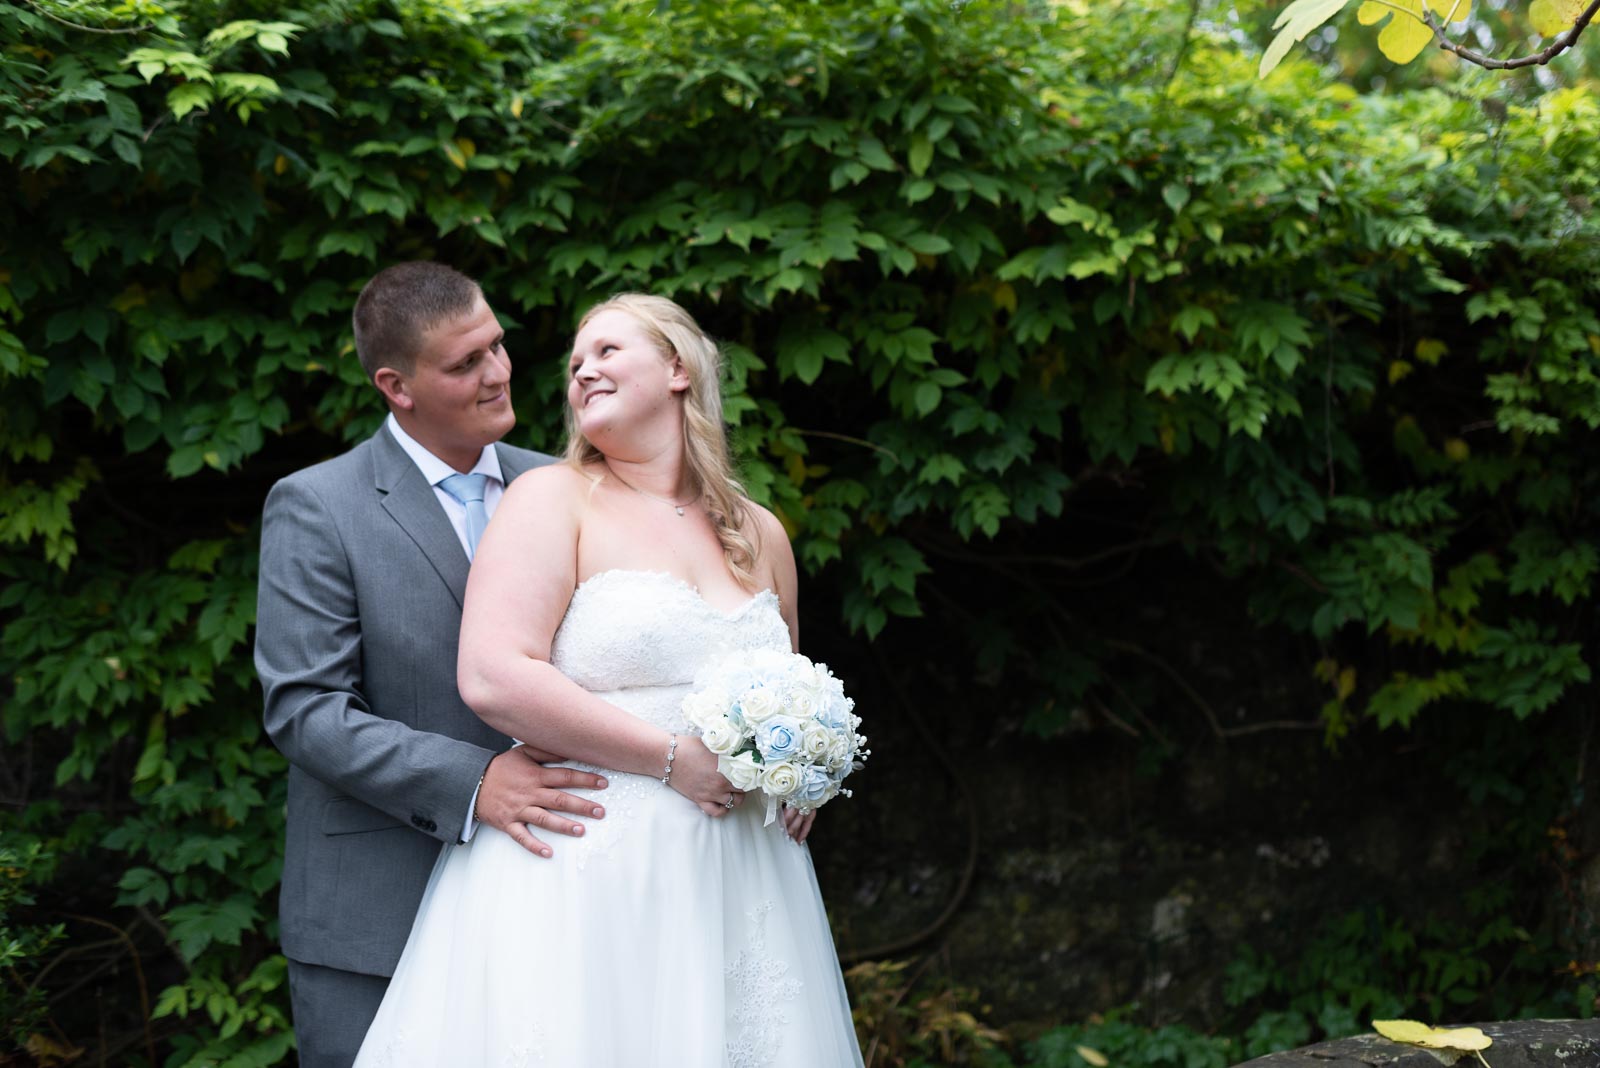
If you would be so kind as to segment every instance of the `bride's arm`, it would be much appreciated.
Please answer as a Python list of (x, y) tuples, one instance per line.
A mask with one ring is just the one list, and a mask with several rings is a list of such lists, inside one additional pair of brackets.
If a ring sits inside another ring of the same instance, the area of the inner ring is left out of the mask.
[[(477, 548), (467, 586), (458, 661), (458, 686), (464, 700), (490, 727), (542, 749), (613, 770), (662, 777), (669, 747), (670, 733), (647, 723), (582, 689), (550, 664), (551, 643), (576, 586), (578, 530), (588, 484), (580, 473), (560, 463), (529, 471), (509, 486)], [(719, 812), (731, 787), (716, 770), (716, 758), (695, 739), (680, 735), (670, 785), (709, 811)]]
[[(759, 556), (756, 573), (764, 576), (779, 599), (781, 615), (788, 627), (793, 651), (799, 652), (798, 587), (796, 564), (787, 534), (780, 521), (768, 509), (752, 504), (751, 508), (757, 528)], [(782, 815), (786, 832), (797, 842), (804, 843), (811, 832), (816, 814), (815, 810), (805, 814), (786, 807)]]
[(764, 581), (779, 598), (781, 614), (789, 630), (792, 651), (799, 652), (798, 588), (796, 564), (787, 533), (782, 524), (771, 511), (752, 502), (748, 504), (755, 527), (757, 558), (754, 569), (758, 579)]

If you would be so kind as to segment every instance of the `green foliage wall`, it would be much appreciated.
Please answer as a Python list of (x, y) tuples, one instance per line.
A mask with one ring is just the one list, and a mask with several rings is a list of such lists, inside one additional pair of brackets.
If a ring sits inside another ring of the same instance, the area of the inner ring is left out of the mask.
[[(56, 856), (13, 868), (71, 910), (121, 915), (172, 951), (149, 980), (155, 1035), (133, 1018), (122, 1055), (271, 1064), (287, 1051), (282, 962), (272, 954), (284, 764), (262, 737), (249, 649), (258, 507), (270, 481), (370, 433), (381, 413), (351, 354), (347, 312), (363, 280), (389, 261), (436, 256), (477, 275), (512, 332), (522, 443), (555, 446), (561, 358), (574, 317), (591, 298), (628, 287), (674, 295), (731, 344), (730, 410), (750, 488), (789, 524), (810, 589), (856, 633), (894, 649), (896, 619), (936, 612), (966, 659), (951, 669), (1000, 717), (1049, 738), (1077, 708), (1110, 710), (1145, 649), (1074, 613), (1054, 578), (1119, 567), (1148, 550), (1225, 573), (1259, 625), (1301, 638), (1310, 706), (1287, 713), (1340, 738), (1466, 712), (1526, 720), (1573, 701), (1590, 678), (1597, 484), (1589, 454), (1599, 421), (1600, 106), (1576, 89), (1507, 111), (1458, 92), (1367, 98), (1293, 70), (1260, 85), (1235, 46), (1196, 41), (1171, 85), (1132, 77), (1081, 8), (976, 2), (572, 4), (339, 0), (288, 10), (250, 2), (118, 7), (94, 34), (51, 17), (49, 5), (0, 5), (0, 555), (6, 840)], [(1083, 496), (1127, 506), (1116, 529), (1074, 518)], [(941, 590), (940, 571), (977, 562), (990, 584)]]

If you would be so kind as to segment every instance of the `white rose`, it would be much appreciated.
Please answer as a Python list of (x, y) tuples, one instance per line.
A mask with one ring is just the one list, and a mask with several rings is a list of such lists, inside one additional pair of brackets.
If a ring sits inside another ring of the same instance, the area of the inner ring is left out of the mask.
[(718, 769), (728, 780), (735, 790), (745, 791), (754, 790), (762, 784), (763, 767), (755, 760), (752, 752), (747, 751), (733, 756), (723, 756), (719, 758)]
[(742, 731), (726, 716), (718, 716), (701, 725), (701, 741), (711, 752), (721, 755), (730, 754), (739, 744), (743, 737)]
[(792, 714), (801, 720), (813, 718), (823, 706), (819, 693), (814, 688), (804, 685), (800, 685), (792, 688), (790, 692), (789, 706)]
[(828, 770), (832, 772), (838, 772), (850, 762), (851, 754), (851, 746), (849, 738), (843, 734), (831, 734), (825, 760)]
[(782, 705), (776, 694), (768, 688), (755, 688), (745, 692), (738, 700), (745, 722), (753, 726), (758, 725), (782, 712)]
[(780, 800), (787, 799), (800, 786), (801, 776), (799, 768), (791, 762), (783, 761), (766, 767), (761, 776), (761, 787), (767, 794)]
[(725, 694), (709, 689), (687, 695), (682, 704), (682, 710), (687, 722), (703, 731), (711, 722), (724, 717), (730, 703)]
[(813, 723), (805, 727), (801, 740), (801, 751), (812, 763), (824, 762), (832, 746), (835, 735), (819, 723)]

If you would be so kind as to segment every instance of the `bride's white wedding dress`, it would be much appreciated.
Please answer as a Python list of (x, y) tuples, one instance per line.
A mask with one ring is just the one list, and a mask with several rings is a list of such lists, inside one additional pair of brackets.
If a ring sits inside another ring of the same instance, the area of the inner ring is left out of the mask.
[[(494, 828), (480, 827), (471, 844), (445, 847), (428, 886), (403, 956), (357, 1061), (357, 1068), (480, 1066), (484, 1068), (725, 1068), (827, 1068), (861, 1064), (837, 957), (807, 849), (784, 836), (779, 820), (766, 827), (757, 796), (716, 820), (655, 778), (605, 770), (610, 788), (593, 794), (607, 810), (580, 838), (548, 837), (554, 857), (535, 858)], [(669, 730), (690, 733), (679, 708), (700, 665), (728, 650), (789, 649), (789, 636), (774, 594), (766, 590), (732, 613), (718, 612), (682, 581), (663, 573), (615, 570), (598, 574), (577, 588), (552, 644), (552, 663), (566, 676), (632, 714)]]

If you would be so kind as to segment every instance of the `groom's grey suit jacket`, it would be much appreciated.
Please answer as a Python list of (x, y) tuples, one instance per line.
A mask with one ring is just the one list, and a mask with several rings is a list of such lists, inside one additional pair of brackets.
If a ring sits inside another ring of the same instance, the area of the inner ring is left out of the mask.
[[(264, 507), (255, 661), (264, 690), (266, 731), (291, 764), (280, 914), (282, 948), (293, 959), (352, 972), (392, 975), (441, 844), (457, 841), (487, 762), (511, 742), (482, 723), (460, 699), (456, 683), (458, 636), (469, 560), (434, 491), (386, 428), (373, 436), (344, 455), (290, 475), (273, 486)], [(526, 450), (496, 445), (505, 481), (552, 458)]]

